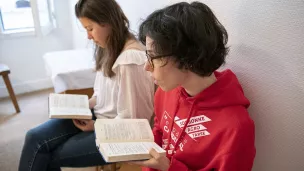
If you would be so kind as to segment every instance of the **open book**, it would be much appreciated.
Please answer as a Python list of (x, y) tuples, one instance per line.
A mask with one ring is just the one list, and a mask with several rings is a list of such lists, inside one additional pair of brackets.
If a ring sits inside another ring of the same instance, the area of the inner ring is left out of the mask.
[(92, 114), (90, 109), (89, 108), (89, 101), (88, 96), (84, 95), (66, 94), (55, 94), (53, 93), (49, 95), (49, 117), (51, 118), (72, 119), (92, 119)]
[(154, 142), (154, 137), (150, 126), (148, 120), (144, 119), (97, 119), (95, 123), (96, 144), (101, 154), (106, 162), (130, 161), (133, 160), (145, 160), (151, 158), (149, 152), (152, 147), (159, 153), (165, 154), (165, 150), (164, 150)]

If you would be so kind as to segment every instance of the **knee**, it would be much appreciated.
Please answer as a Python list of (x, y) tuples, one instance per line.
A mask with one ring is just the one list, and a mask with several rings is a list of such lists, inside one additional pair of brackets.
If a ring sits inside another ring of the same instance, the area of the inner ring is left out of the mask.
[(37, 131), (37, 128), (32, 128), (34, 129), (30, 129), (26, 134), (25, 139), (25, 143), (32, 143), (40, 141), (41, 137), (40, 139), (41, 134), (40, 136), (38, 129)]

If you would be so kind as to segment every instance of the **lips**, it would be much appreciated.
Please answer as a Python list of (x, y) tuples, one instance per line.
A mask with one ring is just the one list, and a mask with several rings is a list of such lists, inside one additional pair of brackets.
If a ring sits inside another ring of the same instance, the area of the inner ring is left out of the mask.
[(154, 79), (154, 84), (158, 85), (158, 81)]
[(154, 84), (158, 85), (158, 80), (155, 79), (150, 72), (151, 75), (150, 75), (153, 80), (154, 80)]

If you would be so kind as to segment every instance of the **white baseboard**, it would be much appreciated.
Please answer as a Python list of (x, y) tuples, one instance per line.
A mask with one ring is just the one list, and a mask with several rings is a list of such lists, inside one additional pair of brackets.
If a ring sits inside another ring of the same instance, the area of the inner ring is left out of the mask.
[[(24, 82), (19, 84), (14, 84), (12, 85), (14, 90), (15, 94), (21, 94), (36, 91), (49, 88), (52, 88), (53, 86), (52, 82), (50, 78), (44, 78), (46, 79), (42, 79), (33, 81)], [(7, 89), (5, 85), (1, 86), (0, 87), (0, 98), (7, 97), (9, 96)]]

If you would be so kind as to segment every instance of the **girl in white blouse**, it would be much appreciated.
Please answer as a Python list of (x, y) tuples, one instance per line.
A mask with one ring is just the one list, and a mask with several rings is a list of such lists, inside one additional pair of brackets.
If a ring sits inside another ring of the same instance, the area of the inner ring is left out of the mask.
[[(154, 86), (153, 81), (148, 72), (144, 70), (144, 66), (146, 59), (144, 48), (129, 31), (129, 24), (128, 20), (117, 3), (113, 0), (79, 0), (75, 7), (75, 12), (77, 17), (87, 32), (88, 39), (93, 40), (96, 45), (95, 57), (96, 61), (96, 77), (94, 87), (94, 93), (90, 100), (90, 107), (95, 118), (121, 119), (124, 118), (141, 118), (150, 119), (153, 113), (153, 104)], [(94, 131), (94, 120), (67, 120), (53, 119), (27, 132), (19, 166), (19, 171), (60, 171), (60, 167), (86, 167), (106, 164), (96, 147)]]

